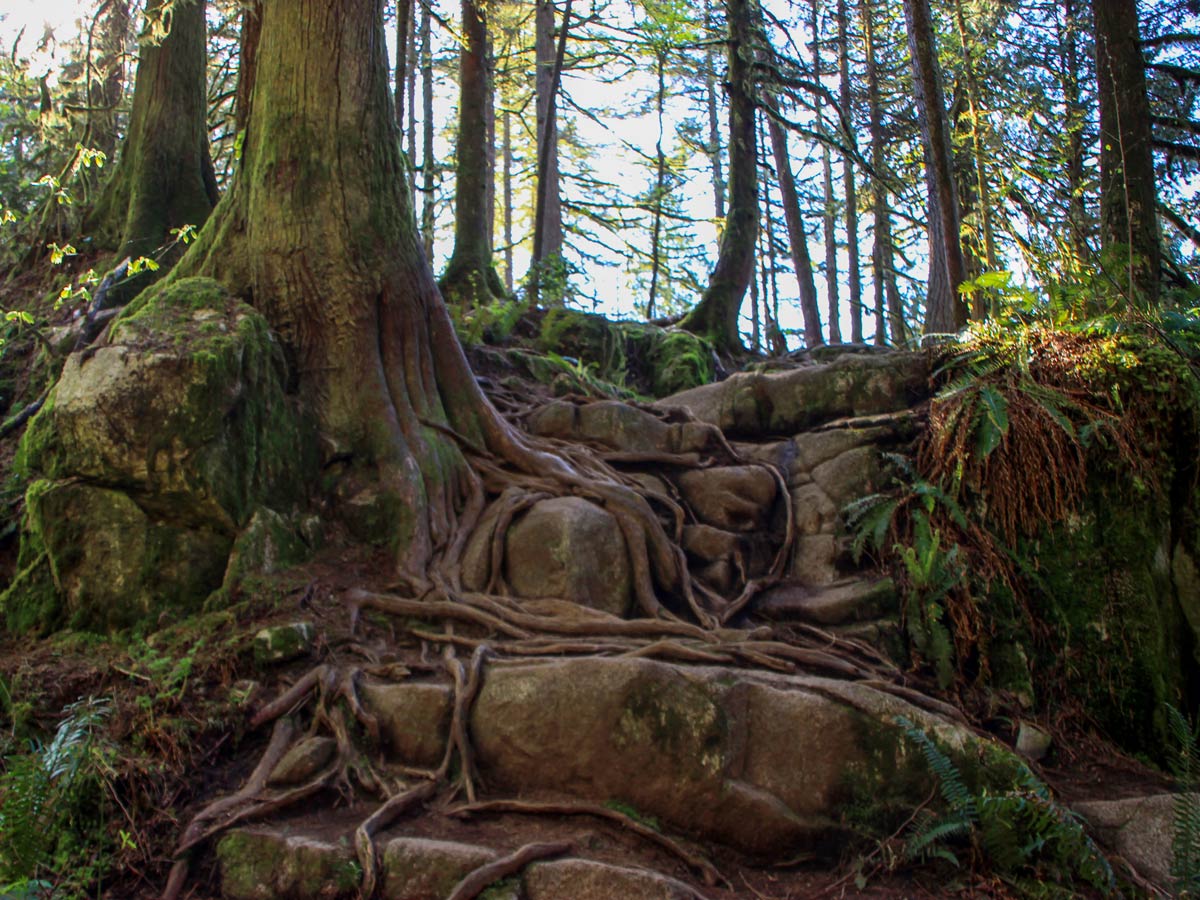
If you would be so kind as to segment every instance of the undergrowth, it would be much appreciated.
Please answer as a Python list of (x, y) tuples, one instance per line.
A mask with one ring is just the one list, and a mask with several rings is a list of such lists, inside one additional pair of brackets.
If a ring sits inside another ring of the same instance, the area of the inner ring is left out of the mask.
[(911, 863), (939, 862), (957, 869), (965, 866), (993, 871), (1024, 896), (1047, 897), (1077, 896), (1076, 885), (1086, 885), (1106, 896), (1116, 891), (1116, 880), (1108, 861), (1073, 813), (1055, 801), (1048, 787), (1023, 765), (1019, 765), (1014, 783), (1000, 789), (970, 786), (958, 767), (927, 733), (902, 717), (897, 719), (909, 740), (918, 748), (939, 785), (941, 809), (919, 809), (904, 836), (903, 858)]
[(79, 896), (107, 866), (105, 857), (111, 850), (102, 839), (106, 835), (113, 750), (101, 737), (101, 727), (112, 709), (107, 699), (89, 698), (70, 705), (51, 742), (44, 746), (32, 741), (26, 752), (8, 755), (0, 782), (0, 896), (33, 897), (54, 893), (57, 897)]

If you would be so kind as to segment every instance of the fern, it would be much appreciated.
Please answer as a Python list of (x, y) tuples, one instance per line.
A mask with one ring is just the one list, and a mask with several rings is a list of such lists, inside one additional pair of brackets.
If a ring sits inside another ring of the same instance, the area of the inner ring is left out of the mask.
[(902, 716), (895, 719), (921, 753), (938, 782), (939, 792), (947, 810), (942, 815), (916, 815), (905, 844), (905, 857), (910, 860), (942, 859), (958, 866), (958, 857), (945, 844), (954, 841), (971, 845), (997, 872), (1012, 878), (1032, 876), (1044, 880), (1066, 883), (1078, 879), (1104, 893), (1115, 891), (1115, 878), (1107, 861), (1074, 814), (1055, 802), (1048, 789), (1023, 763), (1018, 770), (1014, 786), (999, 793), (971, 789), (955, 764), (927, 733)]
[[(47, 863), (61, 833), (77, 812), (82, 796), (79, 789), (85, 773), (94, 774), (102, 770), (103, 763), (96, 732), (110, 710), (107, 700), (89, 698), (66, 707), (66, 718), (62, 721), (49, 745), (30, 744), (30, 752), (7, 758), (5, 774), (0, 779), (0, 883), (11, 882), (5, 893), (19, 893), (16, 886), (31, 886)], [(95, 841), (96, 835), (87, 835), (88, 839)]]
[(1174, 706), (1166, 704), (1168, 729), (1175, 751), (1172, 761), (1172, 768), (1183, 790), (1175, 795), (1173, 805), (1172, 859), (1171, 873), (1177, 894), (1184, 897), (1200, 897), (1200, 796), (1197, 792), (1197, 777), (1200, 773), (1200, 722), (1195, 726)]

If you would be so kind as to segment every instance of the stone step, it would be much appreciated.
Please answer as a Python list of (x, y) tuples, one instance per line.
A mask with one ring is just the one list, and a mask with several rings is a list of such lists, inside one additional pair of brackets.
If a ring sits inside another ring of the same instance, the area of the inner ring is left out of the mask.
[[(914, 763), (895, 718), (900, 715), (938, 733), (954, 747), (976, 741), (970, 733), (877, 688), (842, 680), (710, 666), (677, 665), (643, 658), (584, 657), (533, 664), (491, 663), (470, 716), (470, 735), (481, 779), (494, 796), (550, 795), (601, 804), (618, 801), (662, 822), (666, 829), (703, 841), (727, 845), (758, 858), (808, 851), (832, 855), (840, 851), (852, 826), (845, 816), (846, 804), (860, 797), (883, 803), (918, 804), (928, 789), (925, 778), (899, 779), (893, 773)], [(445, 745), (452, 703), (449, 686), (417, 682), (366, 682), (361, 685), (362, 701), (378, 719), (389, 760), (423, 768), (435, 764)]]
[(895, 585), (890, 577), (871, 579), (847, 579), (822, 586), (809, 586), (790, 581), (779, 584), (765, 591), (756, 599), (754, 611), (768, 618), (776, 620), (797, 620), (825, 626), (844, 625), (876, 619), (898, 611), (898, 598)]
[(829, 363), (806, 365), (785, 371), (764, 373), (752, 372), (735, 373), (721, 382), (697, 387), (657, 401), (654, 405), (660, 409), (685, 408), (698, 420), (718, 427), (729, 437), (790, 436), (830, 421), (903, 411), (929, 396), (927, 356), (919, 353), (896, 352), (877, 355), (844, 355)]
[[(362, 871), (353, 849), (353, 831), (349, 828), (334, 840), (274, 827), (249, 827), (232, 830), (217, 845), (222, 897), (226, 900), (334, 900), (357, 897)], [(523, 872), (495, 883), (479, 896), (488, 900), (609, 900), (637, 897), (641, 900), (692, 900), (704, 897), (700, 890), (678, 879), (654, 871), (572, 856), (531, 863)], [(376, 896), (382, 900), (445, 900), (466, 875), (503, 855), (492, 847), (453, 841), (403, 836), (381, 841), (381, 886)]]

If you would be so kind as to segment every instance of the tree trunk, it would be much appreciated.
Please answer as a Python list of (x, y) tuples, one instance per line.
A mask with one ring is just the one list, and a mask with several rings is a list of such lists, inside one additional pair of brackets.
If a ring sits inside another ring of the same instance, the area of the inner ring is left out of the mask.
[[(555, 9), (553, 0), (536, 0), (535, 37), (536, 75), (535, 79), (537, 144), (538, 161), (545, 157), (545, 172), (539, 176), (545, 180), (545, 202), (543, 217), (542, 244), (539, 250), (540, 258), (546, 266), (560, 264), (563, 244), (556, 105), (550, 101), (554, 90), (556, 59), (555, 26)], [(543, 301), (553, 304), (562, 302), (562, 294), (552, 297), (546, 295), (548, 283), (543, 285)]]
[(513, 156), (511, 126), (511, 111), (505, 107), (502, 115), (503, 129), (503, 192), (504, 214), (503, 218), (505, 271), (504, 276), (506, 291), (511, 295), (514, 291), (513, 199)]
[(773, 118), (768, 117), (768, 131), (772, 146), (788, 234), (793, 266), (799, 283), (800, 301), (805, 333), (805, 345), (810, 348), (824, 343), (812, 264), (789, 157), (786, 136), (778, 122)]
[[(551, 38), (548, 68), (544, 76), (549, 80), (538, 89), (538, 125), (533, 238), (533, 249), (529, 279), (529, 302), (536, 307), (541, 301), (544, 286), (552, 303), (560, 303), (564, 294), (566, 274), (561, 252), (562, 244), (561, 203), (558, 193), (557, 115), (556, 106), (570, 24), (572, 0), (566, 2), (557, 42), (553, 41), (553, 4), (546, 0), (547, 8), (544, 12), (542, 0), (538, 0), (537, 32), (540, 39)], [(538, 69), (537, 77), (541, 79), (546, 68), (541, 61), (546, 49), (539, 45), (537, 49)], [(557, 245), (557, 254), (547, 253)], [(550, 233), (557, 228), (557, 237)]]
[(754, 0), (725, 0), (728, 31), (729, 148), (729, 187), (730, 201), (717, 261), (700, 302), (679, 324), (685, 329), (708, 338), (722, 354), (744, 353), (738, 326), (739, 311), (754, 271), (755, 247), (758, 229), (757, 136), (754, 119), (755, 111), (750, 63), (755, 57), (754, 32), (757, 22), (757, 9)]
[(413, 23), (414, 4), (415, 0), (397, 0), (396, 39), (396, 62), (394, 70), (394, 100), (393, 107), (399, 132), (405, 133), (405, 116), (406, 106), (405, 97), (408, 81), (409, 50)]
[[(712, 43), (707, 43), (705, 49), (705, 91), (709, 136), (707, 151), (711, 168), (714, 199), (714, 216), (717, 221), (723, 221), (725, 217), (725, 203), (726, 185), (724, 177), (721, 141), (719, 123), (715, 56)], [(713, 31), (712, 24), (711, 0), (706, 0), (705, 9), (705, 24), (707, 35)]]
[(459, 304), (466, 308), (485, 306), (503, 296), (503, 286), (492, 264), (492, 222), (489, 216), (489, 185), (493, 180), (488, 149), (487, 108), (492, 89), (487, 54), (488, 41), (486, 21), (477, 0), (462, 0), (462, 16), (464, 39), (460, 55), (460, 97), (457, 142), (454, 249), (440, 286), (448, 302)]
[(665, 191), (665, 156), (663, 148), (665, 93), (665, 53), (661, 48), (656, 50), (656, 64), (657, 82), (656, 105), (658, 132), (656, 147), (656, 177), (653, 198), (653, 216), (651, 240), (651, 276), (646, 316), (647, 320), (654, 320), (656, 312), (656, 303), (661, 263), (661, 243), (664, 195)]
[(420, 29), (420, 62), (422, 77), (422, 198), (421, 232), (426, 259), (432, 264), (434, 239), (436, 223), (435, 214), (435, 185), (433, 98), (433, 65), (431, 47), (431, 12), (429, 3), (423, 1)]
[(1094, 230), (1086, 209), (1084, 179), (1084, 132), (1086, 117), (1082, 102), (1079, 76), (1081, 65), (1078, 43), (1078, 27), (1079, 13), (1077, 0), (1063, 0), (1062, 20), (1057, 42), (1060, 49), (1060, 79), (1064, 102), (1064, 152), (1069, 195), (1067, 216), (1070, 232), (1069, 243), (1074, 253), (1076, 270), (1081, 270), (1089, 256), (1088, 241)]
[(241, 27), (239, 37), (239, 61), (235, 103), (235, 126), (238, 132), (244, 132), (250, 119), (250, 105), (256, 68), (257, 51), (261, 30), (261, 0), (246, 0), (242, 9)]
[[(114, 158), (118, 139), (118, 108), (124, 91), (126, 70), (125, 61), (127, 38), (130, 22), (129, 0), (109, 0), (101, 29), (99, 55), (94, 67), (87, 79), (87, 138), (83, 146), (103, 151), (109, 159)], [(93, 22), (93, 31), (99, 23)]]
[(1161, 258), (1150, 115), (1140, 43), (1136, 0), (1092, 0), (1099, 102), (1100, 142), (1100, 197), (1102, 246), (1106, 252), (1105, 266), (1113, 266), (1120, 257), (1122, 271), (1119, 277), (1131, 303), (1156, 304), (1159, 296)]
[[(824, 203), (823, 210), (826, 292), (830, 343), (835, 344), (841, 343), (842, 339), (840, 328), (840, 300), (836, 232), (836, 203), (834, 199), (830, 150), (827, 143), (822, 143), (822, 182)], [(820, 83), (822, 70), (822, 59), (820, 50), (819, 3), (813, 2), (811, 8), (812, 52), (814, 79)], [(817, 120), (819, 132), (824, 130), (823, 107), (818, 106)]]
[[(446, 545), (473, 477), (448, 428), (473, 444), (513, 458), (522, 456), (516, 435), (498, 418), (473, 379), (420, 245), (404, 180), (399, 138), (390, 106), (381, 0), (274, 0), (264, 5), (251, 126), (247, 132), (238, 180), (174, 274), (213, 276), (256, 305), (280, 337), (296, 375), (298, 393), (319, 420), (325, 461), (348, 460), (355, 478), (373, 478), (374, 490), (393, 499), (387, 528), (404, 571), (422, 575), (435, 549)], [(524, 457), (524, 465), (562, 471), (561, 463)]]
[[(859, 251), (857, 191), (853, 162), (849, 153), (843, 153), (842, 157), (848, 261), (847, 266), (847, 280), (849, 289), (851, 336), (852, 343), (863, 343), (863, 306)], [(846, 0), (838, 0), (837, 13), (839, 76), (839, 101), (843, 120), (848, 123), (853, 122), (853, 112), (849, 66), (848, 16)]]
[[(160, 1), (150, 5), (146, 22), (161, 20), (168, 33), (160, 42), (151, 43), (149, 25), (143, 35), (128, 133), (115, 171), (84, 226), (100, 247), (116, 249), (119, 257), (156, 257), (171, 241), (171, 229), (186, 225), (203, 226), (217, 200), (217, 188), (209, 151), (207, 126), (205, 2), (196, 0), (176, 5), (163, 17)], [(134, 278), (122, 287), (127, 298), (145, 286), (149, 279)]]
[(930, 278), (926, 310), (925, 333), (956, 332), (967, 323), (966, 305), (957, 289), (964, 280), (964, 265), (960, 236), (960, 219), (953, 175), (951, 144), (929, 0), (904, 0), (904, 5), (909, 47), (914, 76), (914, 93), (925, 146), (926, 181), (929, 204)]
[[(975, 270), (991, 272), (999, 269), (991, 216), (992, 199), (986, 165), (986, 150), (983, 129), (981, 86), (976, 76), (971, 42), (969, 38), (961, 0), (955, 0), (954, 11), (962, 56), (965, 91), (970, 127), (974, 182), (972, 186), (976, 223), (976, 235), (972, 242), (972, 250), (976, 258)], [(972, 306), (971, 312), (973, 320), (980, 321), (996, 311), (988, 307), (986, 298), (979, 291)]]

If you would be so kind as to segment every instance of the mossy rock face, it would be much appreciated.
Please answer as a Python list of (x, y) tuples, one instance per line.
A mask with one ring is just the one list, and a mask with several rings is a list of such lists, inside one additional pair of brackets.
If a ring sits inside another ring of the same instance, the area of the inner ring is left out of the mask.
[(4, 596), (8, 627), (49, 629), (67, 620), (75, 627), (116, 628), (154, 612), (158, 606), (186, 607), (221, 585), (231, 544), (259, 506), (287, 509), (303, 501), (306, 486), (316, 482), (315, 431), (286, 392), (287, 372), (283, 354), (262, 316), (210, 279), (191, 278), (162, 282), (147, 290), (118, 318), (105, 345), (70, 355), (46, 405), (30, 423), (18, 449), (16, 468), (28, 477), (49, 483), (30, 490), (21, 557), (29, 566), (41, 555), (49, 567), (55, 600), (47, 599), (46, 580), (31, 569)]
[(712, 347), (701, 338), (688, 332), (668, 330), (653, 325), (630, 322), (613, 322), (603, 317), (570, 310), (551, 310), (543, 320), (538, 341), (539, 350), (577, 359), (581, 364), (594, 370), (598, 378), (630, 389), (642, 395), (658, 398), (710, 382), (715, 377)]
[(186, 612), (197, 610), (223, 571), (231, 539), (217, 529), (180, 526), (153, 520), (124, 492), (77, 483), (37, 481), (27, 491), (18, 577), (0, 599), (6, 627), (15, 633), (32, 630), (49, 631), (59, 627), (109, 631), (154, 621), (169, 597), (171, 610)]
[(1178, 601), (1171, 565), (1171, 519), (1169, 507), (1146, 496), (1134, 498), (1131, 484), (1100, 484), (1097, 476), (1083, 512), (1021, 548), (1023, 557), (1037, 565), (1037, 588), (1033, 599), (1035, 615), (1054, 629), (1054, 647), (1043, 648), (1037, 671), (1062, 670), (1066, 689), (1083, 703), (1089, 714), (1107, 733), (1128, 749), (1159, 754), (1166, 738), (1165, 704), (1179, 705), (1186, 689), (1187, 668), (1195, 668), (1186, 651), (1197, 639)]

